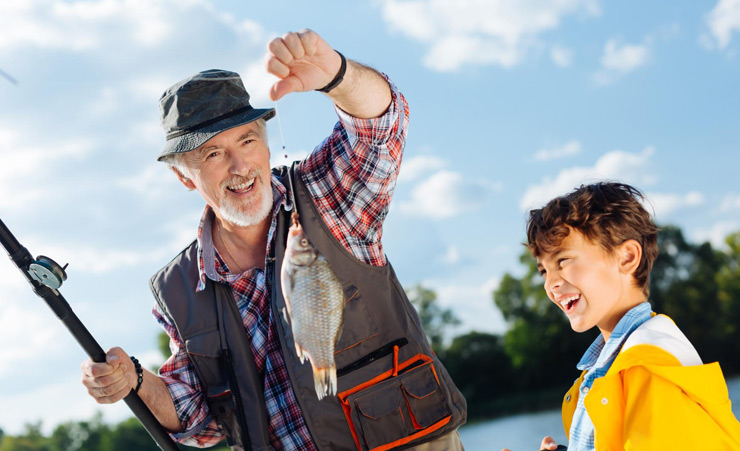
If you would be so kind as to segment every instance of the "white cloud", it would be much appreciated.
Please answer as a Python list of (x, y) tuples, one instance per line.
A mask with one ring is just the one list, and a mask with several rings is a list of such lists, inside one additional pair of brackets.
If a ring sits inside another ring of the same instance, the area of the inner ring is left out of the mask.
[(61, 49), (79, 52), (100, 49), (113, 42), (126, 43), (118, 47), (122, 52), (134, 46), (154, 48), (176, 35), (181, 24), (177, 14), (194, 11), (201, 16), (205, 14), (211, 15), (222, 25), (250, 41), (259, 42), (264, 40), (265, 32), (257, 23), (250, 21), (237, 22), (231, 15), (217, 13), (211, 4), (204, 0), (151, 0), (147, 1), (135, 0), (70, 1), (54, 0), (31, 0), (20, 2), (0, 2), (0, 50), (14, 49), (28, 46), (47, 49)]
[(461, 173), (445, 170), (441, 170), (418, 183), (413, 189), (411, 195), (411, 200), (400, 204), (401, 211), (410, 214), (435, 219), (451, 218), (467, 211), (473, 210), (484, 204), (492, 193), (500, 189), (498, 185), (485, 180), (468, 179)]
[(423, 59), (426, 66), (438, 71), (453, 71), (465, 64), (487, 65), (494, 64), (511, 67), (521, 62), (529, 50), (535, 45), (540, 34), (558, 28), (566, 16), (577, 14), (592, 16), (600, 14), (598, 0), (471, 0), (462, 2), (454, 0), (381, 0), (383, 15), (390, 28), (427, 45), (428, 49)]
[(706, 21), (710, 29), (710, 31), (719, 49), (725, 49), (730, 44), (731, 38), (733, 33), (740, 31), (740, 0), (719, 0), (715, 6), (707, 15)]
[(468, 284), (446, 284), (439, 281), (426, 281), (421, 284), (432, 289), (437, 293), (437, 300), (443, 308), (452, 308), (462, 323), (451, 336), (473, 330), (490, 333), (501, 334), (505, 332), (507, 326), (500, 312), (493, 303), (492, 293), (499, 286), (499, 278), (494, 277), (478, 283)]
[(452, 265), (457, 264), (460, 260), (460, 254), (459, 250), (456, 246), (452, 245), (448, 245), (445, 255), (441, 259), (443, 262)]
[(728, 193), (723, 200), (720, 207), (720, 211), (726, 212), (735, 211), (740, 211), (740, 194), (732, 193)]
[(581, 143), (577, 140), (571, 140), (561, 146), (547, 149), (541, 149), (537, 151), (534, 157), (536, 161), (547, 161), (576, 155), (581, 152)]
[(528, 187), (520, 202), (520, 209), (525, 210), (540, 207), (553, 198), (568, 193), (582, 184), (605, 180), (615, 180), (636, 185), (640, 187), (654, 183), (655, 177), (648, 169), (650, 160), (655, 151), (653, 147), (647, 147), (640, 153), (630, 153), (619, 150), (608, 152), (598, 159), (593, 167), (575, 167), (563, 170), (553, 179), (548, 177), (538, 184)]
[(727, 245), (725, 239), (728, 235), (740, 231), (740, 224), (736, 221), (721, 221), (707, 228), (697, 228), (692, 234), (692, 240), (701, 243), (708, 241), (712, 244), (713, 247), (720, 249), (727, 249)]
[(398, 181), (400, 183), (411, 182), (433, 171), (444, 168), (447, 164), (447, 162), (441, 158), (431, 155), (417, 155), (419, 156), (405, 157), (402, 163)]
[(560, 46), (555, 45), (551, 49), (550, 54), (551, 58), (556, 65), (560, 67), (568, 67), (572, 64), (574, 57), (574, 53), (572, 49), (567, 48)]
[(50, 190), (41, 183), (33, 184), (28, 183), (29, 180), (42, 180), (52, 174), (51, 163), (70, 158), (81, 159), (88, 155), (92, 147), (89, 141), (60, 142), (46, 148), (23, 141), (16, 131), (0, 128), (0, 159), (3, 163), (0, 167), (0, 192), (14, 194), (0, 197), (0, 208), (7, 209), (27, 209), (39, 202), (50, 202), (50, 197), (57, 194)]
[(654, 193), (647, 193), (646, 196), (649, 204), (653, 206), (655, 210), (655, 217), (661, 222), (664, 217), (669, 215), (678, 209), (697, 207), (704, 204), (704, 196), (695, 190), (684, 195), (676, 194)]
[(619, 77), (632, 71), (639, 67), (644, 65), (648, 60), (650, 52), (647, 44), (620, 44), (617, 39), (609, 39), (605, 45), (603, 54), (601, 58), (601, 68), (595, 75), (595, 80), (598, 84), (605, 85), (611, 83)]

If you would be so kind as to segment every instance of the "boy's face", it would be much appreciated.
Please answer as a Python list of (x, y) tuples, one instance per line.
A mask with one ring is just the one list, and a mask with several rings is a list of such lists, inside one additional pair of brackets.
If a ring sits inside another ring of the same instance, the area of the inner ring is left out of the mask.
[(570, 228), (570, 233), (562, 242), (559, 247), (550, 252), (541, 254), (537, 259), (538, 268), (545, 281), (544, 286), (548, 296), (567, 316), (574, 331), (584, 332), (597, 325), (606, 340), (624, 313), (623, 302), (631, 290), (625, 286), (624, 272), (620, 270), (618, 252), (608, 252), (600, 245), (591, 241), (580, 232)]

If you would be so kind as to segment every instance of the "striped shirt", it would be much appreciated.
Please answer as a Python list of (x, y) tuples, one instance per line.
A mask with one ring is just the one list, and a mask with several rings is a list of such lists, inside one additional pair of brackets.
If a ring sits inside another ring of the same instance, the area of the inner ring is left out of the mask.
[(644, 302), (629, 310), (620, 320), (606, 342), (604, 340), (603, 335), (599, 335), (587, 350), (577, 366), (580, 371), (588, 370), (579, 389), (580, 394), (569, 433), (568, 451), (595, 451), (595, 427), (585, 408), (584, 401), (595, 380), (605, 375), (608, 371), (629, 335), (641, 325), (652, 317), (652, 310), (649, 302)]
[[(339, 120), (331, 134), (300, 163), (299, 172), (331, 233), (350, 252), (361, 261), (376, 266), (385, 265), (386, 261), (381, 243), (382, 225), (387, 214), (397, 177), (408, 127), (409, 112), (406, 100), (391, 82), (392, 104), (382, 117), (370, 119), (357, 119), (336, 107)], [(284, 450), (316, 450), (292, 389), (280, 346), (276, 324), (269, 304), (273, 266), (266, 261), (265, 268), (252, 268), (240, 274), (232, 274), (214, 246), (211, 234), (214, 212), (207, 205), (198, 228), (199, 283), (196, 290), (204, 290), (206, 278), (229, 285), (240, 312), (253, 351), (258, 372), (264, 381), (265, 402), (269, 420), (270, 443), (274, 448)], [(159, 373), (169, 390), (184, 431), (172, 436), (179, 442), (193, 446), (210, 446), (222, 440), (224, 435), (210, 415), (198, 376), (174, 325), (155, 302), (153, 314), (170, 337), (171, 356), (160, 369)], [(286, 188), (276, 176), (271, 178), (274, 199), (272, 219), (267, 242), (266, 256), (270, 254), (274, 242), (278, 213), (282, 207), (289, 211), (294, 207)]]

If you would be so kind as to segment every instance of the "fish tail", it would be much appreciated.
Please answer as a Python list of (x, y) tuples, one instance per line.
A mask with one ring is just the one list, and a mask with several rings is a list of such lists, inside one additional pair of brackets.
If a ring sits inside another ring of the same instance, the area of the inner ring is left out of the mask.
[(337, 391), (337, 384), (336, 365), (332, 364), (329, 368), (313, 369), (313, 373), (315, 385), (315, 390), (320, 401), (325, 395), (336, 395)]

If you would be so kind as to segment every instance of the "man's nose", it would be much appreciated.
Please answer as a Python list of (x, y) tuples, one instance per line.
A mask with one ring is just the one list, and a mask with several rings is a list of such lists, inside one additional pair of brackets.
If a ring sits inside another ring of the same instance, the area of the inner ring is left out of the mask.
[(247, 175), (254, 166), (254, 165), (248, 157), (245, 152), (236, 149), (229, 152), (230, 158), (230, 171), (232, 174), (244, 176)]

